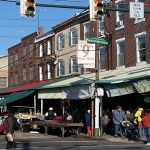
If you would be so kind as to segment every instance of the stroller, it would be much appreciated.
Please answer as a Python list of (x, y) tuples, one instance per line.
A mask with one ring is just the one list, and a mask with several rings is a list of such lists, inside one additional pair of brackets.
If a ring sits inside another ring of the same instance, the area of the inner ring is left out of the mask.
[(133, 140), (133, 138), (139, 138), (140, 136), (138, 131), (130, 121), (123, 121), (122, 124), (124, 131), (124, 136), (127, 136), (125, 137), (130, 136), (131, 136)]

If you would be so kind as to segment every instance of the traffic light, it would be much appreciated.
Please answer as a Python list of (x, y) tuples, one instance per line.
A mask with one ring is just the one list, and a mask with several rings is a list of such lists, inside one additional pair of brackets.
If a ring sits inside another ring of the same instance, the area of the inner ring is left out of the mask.
[(90, 0), (90, 20), (91, 20), (95, 19), (93, 20), (101, 18), (102, 15), (104, 15), (104, 8), (103, 10), (104, 7), (103, 0)]
[(35, 17), (35, 10), (36, 12), (35, 7), (35, 0), (20, 0), (20, 9), (21, 17)]

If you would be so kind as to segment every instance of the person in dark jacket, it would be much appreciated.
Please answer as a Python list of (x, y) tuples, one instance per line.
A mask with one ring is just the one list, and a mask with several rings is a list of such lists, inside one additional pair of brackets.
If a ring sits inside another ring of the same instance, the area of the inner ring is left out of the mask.
[(76, 123), (80, 123), (81, 121), (81, 114), (79, 110), (77, 108), (73, 113), (73, 117), (72, 115), (73, 119), (73, 122)]
[(86, 119), (87, 129), (87, 135), (90, 135), (91, 129), (91, 117), (90, 110), (88, 110), (86, 115)]
[(120, 132), (120, 136), (123, 138), (125, 138), (122, 133), (121, 124), (122, 122), (127, 120), (127, 119), (124, 113), (123, 112), (121, 107), (119, 106), (116, 107), (118, 108), (114, 111), (113, 116), (113, 120), (115, 131), (115, 136), (117, 139), (118, 135), (118, 129)]
[(6, 112), (4, 115), (5, 120), (4, 121), (5, 130), (6, 136), (6, 143), (7, 141), (6, 149), (15, 148), (16, 148), (16, 144), (17, 145), (15, 141), (14, 143), (13, 136), (14, 132), (13, 125), (13, 118), (10, 113)]
[(46, 119), (49, 120), (53, 120), (55, 117), (54, 118), (55, 114), (52, 107), (50, 107), (48, 112), (46, 114)]

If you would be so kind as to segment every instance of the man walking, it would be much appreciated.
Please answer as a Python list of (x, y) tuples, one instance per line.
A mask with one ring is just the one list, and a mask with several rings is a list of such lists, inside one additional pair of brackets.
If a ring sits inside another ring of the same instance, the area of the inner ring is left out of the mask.
[(122, 133), (121, 125), (122, 121), (127, 120), (125, 115), (122, 110), (121, 106), (117, 106), (117, 109), (114, 111), (113, 116), (113, 120), (115, 131), (115, 136), (117, 139), (118, 135), (118, 131), (120, 131), (120, 136), (123, 138), (125, 138)]

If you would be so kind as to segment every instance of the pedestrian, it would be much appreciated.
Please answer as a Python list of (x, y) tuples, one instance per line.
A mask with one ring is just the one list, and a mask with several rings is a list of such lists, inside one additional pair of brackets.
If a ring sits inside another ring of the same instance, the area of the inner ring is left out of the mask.
[(81, 115), (80, 111), (76, 108), (74, 112), (73, 113), (72, 118), (73, 116), (73, 123), (80, 123), (81, 121)]
[(109, 119), (107, 114), (105, 114), (103, 118), (103, 133), (104, 135), (107, 131), (107, 128), (108, 124), (110, 121), (110, 119)]
[(117, 139), (118, 135), (118, 131), (120, 131), (120, 134), (121, 138), (125, 139), (123, 138), (125, 138), (122, 133), (121, 124), (124, 120), (127, 120), (125, 115), (122, 110), (121, 106), (117, 106), (117, 108), (113, 113), (113, 120), (115, 131), (115, 136)]
[(91, 116), (90, 112), (92, 111), (88, 110), (86, 115), (86, 119), (87, 129), (87, 135), (90, 135), (91, 129)]
[(13, 136), (14, 132), (13, 125), (13, 118), (10, 113), (6, 112), (4, 115), (5, 120), (4, 121), (5, 130), (6, 136), (5, 136), (7, 144), (6, 147), (6, 149), (15, 148), (16, 148), (17, 145), (15, 141), (14, 143)]
[(142, 115), (142, 126), (144, 127), (145, 135), (147, 140), (147, 144), (145, 145), (150, 145), (150, 114), (148, 114), (148, 111), (146, 111), (144, 112), (143, 110)]
[[(135, 117), (134, 122), (138, 127), (140, 125), (142, 120), (141, 116), (143, 109), (143, 107), (142, 109), (139, 105), (137, 108), (138, 109), (136, 113), (135, 112)], [(141, 137), (145, 135), (144, 130), (144, 129), (142, 126), (139, 130), (139, 133)]]
[(54, 112), (52, 107), (50, 107), (49, 110), (45, 115), (46, 116), (45, 119), (49, 120), (53, 120), (55, 117), (55, 112)]

